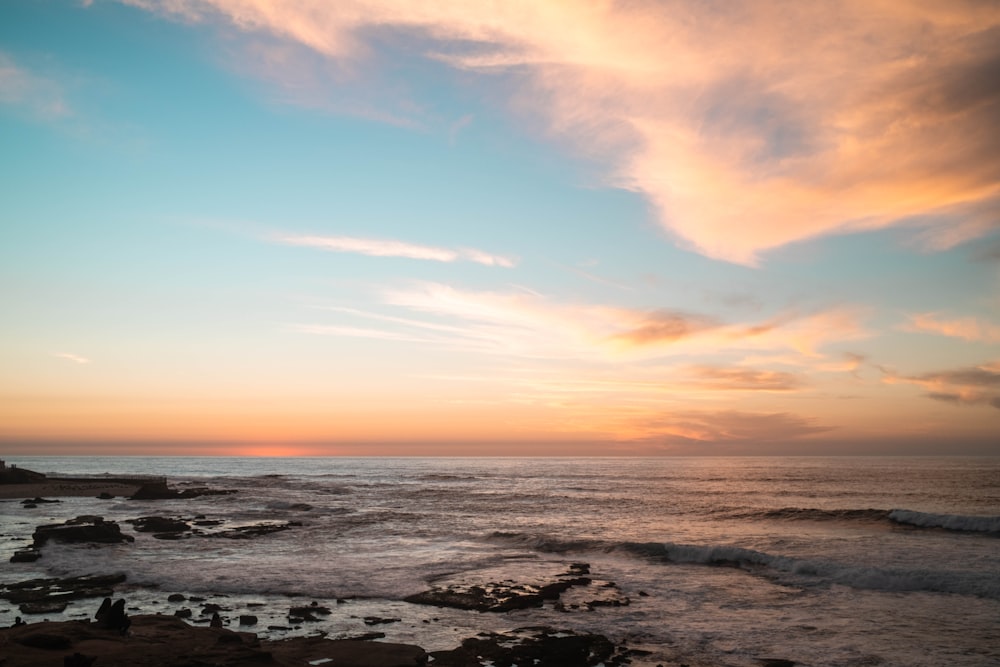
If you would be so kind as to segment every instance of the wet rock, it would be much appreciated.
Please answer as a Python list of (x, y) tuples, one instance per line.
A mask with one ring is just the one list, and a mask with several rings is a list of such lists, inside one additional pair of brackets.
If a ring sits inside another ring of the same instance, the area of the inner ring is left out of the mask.
[(129, 499), (136, 500), (182, 499), (214, 495), (227, 495), (236, 493), (236, 490), (225, 490), (200, 487), (181, 490), (170, 488), (165, 480), (148, 483), (141, 486)]
[(61, 613), (66, 609), (68, 602), (64, 600), (46, 600), (48, 601), (28, 602), (19, 605), (20, 611), (25, 614), (40, 614)]
[(33, 579), (0, 587), (0, 597), (14, 604), (19, 604), (28, 602), (61, 601), (95, 597), (107, 597), (112, 595), (114, 586), (125, 581), (126, 577), (123, 573), (112, 575), (86, 575), (77, 577)]
[(110, 499), (114, 499), (115, 497), (114, 495), (107, 492), (102, 492), (96, 497), (99, 499), (109, 500)]
[(113, 543), (134, 542), (134, 537), (122, 533), (118, 523), (111, 521), (106, 521), (100, 516), (82, 516), (67, 521), (62, 524), (43, 525), (36, 528), (33, 535), (34, 547), (39, 548), (45, 545), (49, 540), (65, 543)]
[(239, 624), (242, 626), (249, 626), (256, 625), (258, 621), (258, 617), (254, 615), (239, 615)]
[(23, 562), (33, 562), (38, 560), (42, 555), (39, 550), (33, 548), (19, 549), (10, 557), (10, 562), (14, 563)]
[(585, 564), (573, 564), (566, 573), (556, 576), (554, 580), (541, 584), (527, 584), (510, 581), (493, 582), (483, 585), (452, 585), (440, 587), (406, 597), (405, 601), (412, 603), (455, 608), (485, 612), (506, 612), (512, 610), (543, 606), (546, 601), (555, 601), (570, 588), (581, 586), (589, 586), (592, 581), (589, 577), (572, 576), (585, 570), (589, 572), (589, 567)]
[(191, 530), (191, 526), (185, 520), (173, 518), (156, 516), (150, 516), (127, 520), (126, 523), (131, 523), (137, 532), (147, 532), (164, 534), (179, 533)]
[(191, 609), (187, 608), (182, 608), (174, 611), (174, 616), (181, 618), (191, 618), (193, 613)]
[(791, 660), (776, 658), (761, 658), (756, 661), (763, 667), (794, 667), (797, 663)]
[(181, 602), (186, 600), (186, 598), (183, 594), (177, 593), (173, 593), (175, 594), (171, 594), (167, 597), (168, 602)]
[(531, 665), (538, 667), (587, 667), (602, 665), (609, 667), (628, 664), (631, 656), (626, 649), (616, 646), (604, 636), (595, 634), (575, 634), (571, 632), (559, 632), (546, 628), (522, 628), (509, 633), (484, 633), (476, 637), (464, 640), (459, 648), (449, 651), (435, 651), (430, 654), (436, 667), (473, 667), (488, 662), (496, 666)]
[(21, 503), (23, 505), (34, 505), (56, 503), (62, 502), (57, 499), (47, 499), (39, 497), (34, 497), (36, 498), (22, 500)]
[(372, 616), (367, 616), (362, 619), (364, 623), (369, 626), (387, 624), (396, 623), (401, 621), (401, 618), (388, 618)]

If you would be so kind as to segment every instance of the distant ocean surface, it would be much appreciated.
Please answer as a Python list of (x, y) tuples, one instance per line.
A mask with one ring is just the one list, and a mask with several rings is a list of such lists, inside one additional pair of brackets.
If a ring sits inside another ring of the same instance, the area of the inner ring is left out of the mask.
[[(593, 632), (651, 651), (648, 664), (758, 667), (764, 658), (783, 658), (807, 666), (1000, 666), (1000, 458), (607, 458), (559, 459), (465, 458), (284, 458), (10, 457), (7, 462), (48, 474), (158, 474), (176, 487), (205, 486), (238, 490), (237, 494), (164, 501), (74, 498), (28, 511), (17, 501), (0, 501), (3, 583), (38, 576), (122, 572), (129, 576), (123, 592), (133, 606), (148, 613), (172, 613), (178, 605), (164, 601), (171, 591), (223, 601), (233, 618), (251, 608), (274, 617), (253, 630), (278, 636), (289, 605), (311, 600), (336, 608), (330, 618), (297, 631), (344, 635), (366, 629), (366, 614), (401, 619), (378, 627), (389, 641), (414, 642), (430, 650), (451, 648), (476, 632), (539, 625)], [(498, 614), (443, 609), (403, 603), (402, 598), (444, 581), (481, 582), (528, 579), (582, 560), (596, 577), (615, 582), (630, 605), (567, 613), (549, 607)], [(190, 539), (160, 540), (138, 532), (134, 544), (97, 547), (49, 546), (37, 563), (5, 566), (36, 525), (86, 514), (121, 522), (141, 516), (203, 517), (237, 526), (264, 521), (299, 521), (301, 526), (247, 540)], [(67, 609), (66, 618), (94, 611), (78, 604)], [(16, 610), (8, 607), (0, 621), (10, 623)]]

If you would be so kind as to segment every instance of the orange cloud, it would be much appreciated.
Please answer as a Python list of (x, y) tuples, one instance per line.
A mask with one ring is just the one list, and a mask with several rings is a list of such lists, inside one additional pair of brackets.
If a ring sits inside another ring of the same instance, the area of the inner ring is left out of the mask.
[[(434, 321), (340, 309), (328, 309), (346, 316), (380, 320), (389, 325), (385, 330), (353, 327), (348, 335), (357, 336), (370, 329), (373, 338), (413, 337), (412, 329), (433, 329), (441, 334), (432, 341), (481, 352), (533, 358), (597, 360), (601, 359), (642, 358), (728, 351), (771, 350), (791, 351), (814, 359), (822, 357), (820, 349), (829, 344), (862, 338), (868, 334), (861, 324), (863, 311), (845, 307), (808, 314), (786, 313), (760, 324), (726, 324), (706, 315), (668, 310), (643, 310), (591, 304), (563, 304), (529, 291), (483, 292), (464, 290), (437, 283), (419, 283), (407, 288), (384, 290), (380, 298), (386, 305), (435, 317)], [(299, 329), (317, 333), (343, 334), (345, 323), (297, 325)]]
[(903, 328), (908, 331), (934, 333), (946, 336), (960, 338), (970, 341), (979, 341), (991, 343), (1000, 342), (1000, 326), (971, 317), (945, 320), (933, 313), (909, 315), (910, 322)]
[[(383, 57), (420, 57), (492, 78), (501, 76), (515, 110), (536, 120), (575, 149), (606, 161), (608, 183), (642, 192), (654, 206), (664, 227), (683, 245), (715, 258), (754, 265), (765, 250), (817, 236), (922, 221), (921, 242), (932, 248), (946, 248), (995, 228), (1000, 198), (1000, 138), (995, 118), (1000, 99), (1000, 4), (970, 0), (845, 0), (837, 2), (788, 3), (771, 0), (749, 3), (511, 1), (486, 5), (455, 0), (419, 4), (371, 0), (268, 2), (262, 0), (129, 0), (132, 4), (190, 21), (221, 21), (258, 38), (262, 36), (318, 55), (338, 67), (335, 79), (365, 80)], [(292, 79), (304, 59), (286, 56), (268, 60), (273, 68), (289, 67)], [(387, 117), (420, 109), (411, 101), (400, 101)], [(378, 51), (390, 34), (393, 53)]]

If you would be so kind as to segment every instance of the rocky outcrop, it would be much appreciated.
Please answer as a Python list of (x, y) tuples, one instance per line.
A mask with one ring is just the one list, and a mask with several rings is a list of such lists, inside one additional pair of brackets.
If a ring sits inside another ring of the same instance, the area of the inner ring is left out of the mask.
[(591, 667), (599, 665), (614, 667), (630, 664), (632, 658), (643, 653), (616, 646), (604, 636), (596, 634), (578, 634), (546, 628), (523, 628), (507, 633), (483, 633), (478, 636), (464, 640), (459, 648), (446, 651), (435, 651), (430, 653), (435, 667), (479, 667), (484, 664), (544, 667)]
[(194, 665), (212, 665), (216, 667), (244, 667), (248, 665), (287, 667), (310, 664), (329, 664), (341, 667), (421, 667), (427, 664), (427, 656), (423, 649), (414, 645), (352, 640), (329, 640), (318, 637), (303, 637), (274, 641), (260, 641), (253, 633), (232, 631), (224, 628), (194, 627), (173, 616), (141, 615), (133, 616), (129, 636), (125, 637), (116, 632), (85, 621), (71, 621), (51, 623), (31, 623), (12, 628), (0, 629), (0, 643), (4, 648), (4, 667), (32, 667), (57, 663), (60, 659), (70, 660), (77, 653), (84, 659), (102, 667), (132, 667), (138, 663), (148, 667), (190, 667)]
[(111, 575), (90, 575), (62, 578), (41, 578), (10, 584), (0, 587), (0, 597), (13, 604), (36, 603), (64, 603), (68, 601), (85, 598), (108, 597), (112, 595), (114, 586), (125, 581), (126, 577), (123, 573)]
[(129, 499), (136, 500), (182, 499), (213, 495), (227, 495), (236, 493), (236, 490), (213, 489), (204, 487), (191, 488), (180, 490), (170, 488), (165, 480), (160, 480), (143, 484)]
[(38, 526), (33, 534), (34, 548), (40, 548), (51, 540), (64, 543), (101, 543), (108, 544), (128, 542), (134, 542), (134, 537), (122, 533), (118, 523), (111, 521), (105, 521), (101, 516), (80, 516), (62, 523)]
[(589, 587), (594, 581), (588, 576), (579, 576), (589, 573), (589, 565), (581, 563), (574, 563), (563, 573), (544, 583), (520, 583), (512, 581), (493, 582), (471, 585), (456, 584), (436, 587), (407, 597), (403, 600), (412, 603), (455, 608), (485, 612), (504, 612), (542, 606), (547, 601), (557, 601), (563, 593), (574, 587)]

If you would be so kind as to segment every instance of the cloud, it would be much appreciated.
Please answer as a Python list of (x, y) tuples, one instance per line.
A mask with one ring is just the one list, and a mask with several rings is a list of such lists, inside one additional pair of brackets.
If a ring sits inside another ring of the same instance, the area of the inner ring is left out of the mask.
[(91, 360), (85, 357), (78, 355), (70, 353), (62, 352), (54, 352), (52, 356), (70, 361), (79, 364), (87, 364), (91, 363)]
[(390, 325), (392, 332), (407, 328), (437, 329), (442, 335), (434, 341), (484, 353), (539, 359), (622, 360), (766, 350), (796, 353), (814, 363), (823, 358), (822, 347), (868, 335), (860, 323), (863, 312), (848, 307), (806, 314), (786, 313), (760, 324), (724, 323), (708, 315), (672, 310), (668, 308), (649, 310), (582, 303), (563, 303), (530, 291), (465, 291), (442, 283), (421, 282), (402, 287), (382, 290), (375, 298), (385, 307), (406, 312), (405, 316), (334, 309), (329, 310), (354, 318), (380, 319)]
[(678, 410), (636, 420), (632, 425), (635, 439), (671, 444), (682, 444), (694, 441), (708, 444), (713, 443), (723, 444), (744, 443), (757, 445), (798, 439), (829, 431), (830, 427), (818, 424), (812, 419), (784, 412), (772, 413), (762, 413), (731, 410), (716, 411), (710, 410)]
[(0, 103), (25, 109), (37, 118), (52, 119), (73, 115), (64, 97), (62, 86), (53, 80), (19, 65), (8, 55), (0, 50)]
[(1000, 342), (1000, 326), (971, 317), (967, 317), (948, 320), (940, 319), (936, 313), (924, 313), (909, 315), (909, 322), (902, 328), (907, 331), (933, 333), (951, 337), (955, 337), (970, 341), (978, 341), (992, 343)]
[(419, 245), (393, 240), (385, 240), (340, 236), (307, 236), (285, 235), (275, 237), (275, 241), (288, 245), (310, 247), (337, 252), (352, 253), (378, 257), (394, 257), (444, 262), (468, 261), (489, 266), (498, 266), (510, 269), (516, 264), (513, 259), (469, 248), (451, 249)]
[[(485, 79), (483, 94), (495, 96), (496, 82), (509, 94), (510, 108), (578, 151), (605, 163), (608, 183), (640, 192), (652, 203), (664, 228), (682, 245), (712, 257), (747, 264), (757, 263), (762, 252), (808, 238), (921, 221), (923, 244), (941, 249), (996, 229), (1000, 192), (1000, 5), (977, 0), (876, 2), (853, 0), (790, 3), (771, 0), (739, 4), (673, 0), (624, 3), (513, 1), (486, 5), (455, 0), (426, 3), (361, 0), (268, 3), (239, 0), (129, 0), (133, 4), (187, 21), (213, 21), (249, 35), (305, 50), (337, 67), (337, 84), (393, 75), (385, 60), (409, 58), (458, 69)], [(302, 58), (270, 58), (269, 64), (294, 80)]]
[(963, 405), (984, 405), (1000, 409), (1000, 361), (977, 366), (965, 367), (911, 376), (903, 376), (888, 372), (884, 380), (889, 383), (907, 383), (919, 386), (927, 390), (927, 398)]
[(794, 374), (785, 372), (734, 367), (697, 366), (691, 369), (691, 374), (701, 387), (723, 390), (738, 391), (788, 391), (800, 388), (802, 384), (801, 378)]

